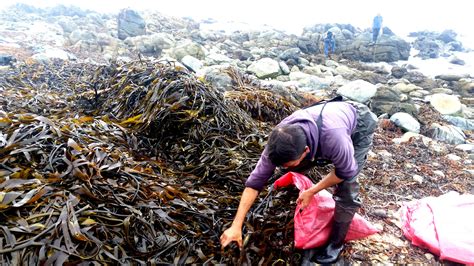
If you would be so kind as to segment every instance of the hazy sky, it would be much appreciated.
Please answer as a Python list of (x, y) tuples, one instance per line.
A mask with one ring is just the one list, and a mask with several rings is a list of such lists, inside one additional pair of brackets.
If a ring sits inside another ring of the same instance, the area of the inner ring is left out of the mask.
[(19, 2), (42, 6), (49, 6), (57, 4), (74, 5), (103, 12), (115, 12), (122, 8), (129, 7), (137, 9), (155, 9), (165, 14), (176, 16), (189, 16), (197, 19), (210, 17), (220, 20), (232, 20), (246, 22), (253, 24), (266, 24), (298, 34), (300, 29), (304, 26), (320, 23), (328, 22), (349, 23), (357, 27), (364, 28), (370, 27), (373, 16), (380, 11), (384, 19), (384, 25), (389, 27), (398, 35), (404, 35), (410, 31), (425, 30), (425, 29), (439, 31), (446, 29), (453, 29), (464, 35), (474, 34), (472, 28), (474, 24), (474, 15), (466, 0), (400, 0), (396, 1), (372, 0), (294, 0), (288, 1), (272, 0), (237, 0), (233, 1), (213, 0), (115, 0), (0, 0), (0, 7)]

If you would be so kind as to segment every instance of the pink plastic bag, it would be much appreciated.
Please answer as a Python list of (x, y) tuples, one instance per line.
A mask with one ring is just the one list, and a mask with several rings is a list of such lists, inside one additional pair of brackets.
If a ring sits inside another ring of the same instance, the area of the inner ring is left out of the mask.
[(433, 253), (439, 256), (441, 260), (449, 260), (474, 266), (474, 195), (460, 195), (455, 192), (451, 192), (438, 197), (429, 197), (405, 203), (401, 208), (402, 230), (405, 236), (411, 240), (414, 245), (429, 249)]
[[(316, 194), (308, 206), (302, 211), (300, 204), (297, 204), (294, 217), (295, 247), (301, 249), (308, 249), (322, 246), (327, 242), (331, 230), (335, 204), (331, 194), (325, 190)], [(357, 213), (353, 219), (345, 239), (347, 241), (363, 238), (378, 232), (373, 225), (363, 218)], [(276, 188), (294, 184), (301, 192), (313, 186), (313, 183), (305, 176), (301, 174), (293, 172), (289, 172), (277, 180), (274, 184)]]

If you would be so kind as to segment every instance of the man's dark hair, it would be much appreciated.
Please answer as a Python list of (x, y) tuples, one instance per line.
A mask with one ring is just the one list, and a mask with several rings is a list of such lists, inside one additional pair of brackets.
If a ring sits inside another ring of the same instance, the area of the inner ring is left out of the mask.
[(307, 145), (306, 136), (302, 128), (298, 125), (286, 125), (274, 128), (271, 133), (267, 144), (267, 148), (268, 156), (271, 162), (276, 165), (280, 166), (285, 163), (298, 159), (304, 151)]

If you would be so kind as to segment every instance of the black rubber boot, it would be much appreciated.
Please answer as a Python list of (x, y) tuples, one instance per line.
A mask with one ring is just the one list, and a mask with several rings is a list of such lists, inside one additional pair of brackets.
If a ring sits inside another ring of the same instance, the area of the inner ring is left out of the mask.
[(315, 255), (315, 254), (313, 250), (314, 249), (304, 250), (304, 255), (301, 264), (301, 266), (309, 266), (313, 264), (312, 260)]
[(314, 261), (315, 257), (320, 254), (323, 250), (319, 247), (320, 248), (314, 248), (305, 250), (301, 264), (301, 266), (307, 266), (314, 265), (315, 262)]
[(316, 255), (315, 261), (320, 264), (328, 264), (336, 262), (344, 249), (344, 240), (349, 228), (351, 221), (349, 222), (340, 223), (338, 222), (334, 222), (332, 230), (330, 235), (329, 242), (324, 251), (320, 254)]

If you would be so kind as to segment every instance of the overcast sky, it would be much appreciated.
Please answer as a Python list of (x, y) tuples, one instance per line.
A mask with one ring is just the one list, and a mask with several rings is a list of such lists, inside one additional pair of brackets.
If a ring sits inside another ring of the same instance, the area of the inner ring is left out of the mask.
[(210, 17), (220, 20), (229, 20), (240, 21), (255, 24), (266, 24), (298, 34), (300, 29), (304, 26), (328, 22), (349, 23), (357, 27), (364, 28), (370, 27), (373, 16), (380, 11), (384, 19), (384, 25), (389, 27), (398, 35), (404, 35), (410, 31), (427, 30), (441, 31), (445, 29), (455, 29), (459, 34), (468, 35), (473, 34), (474, 16), (472, 9), (466, 0), (399, 0), (395, 1), (373, 0), (289, 0), (285, 1), (275, 0), (237, 0), (233, 1), (215, 0), (112, 0), (0, 0), (0, 7), (19, 2), (42, 6), (49, 6), (57, 4), (74, 5), (103, 12), (116, 12), (122, 8), (129, 7), (137, 9), (155, 9), (165, 14), (176, 16), (189, 16), (197, 19)]

